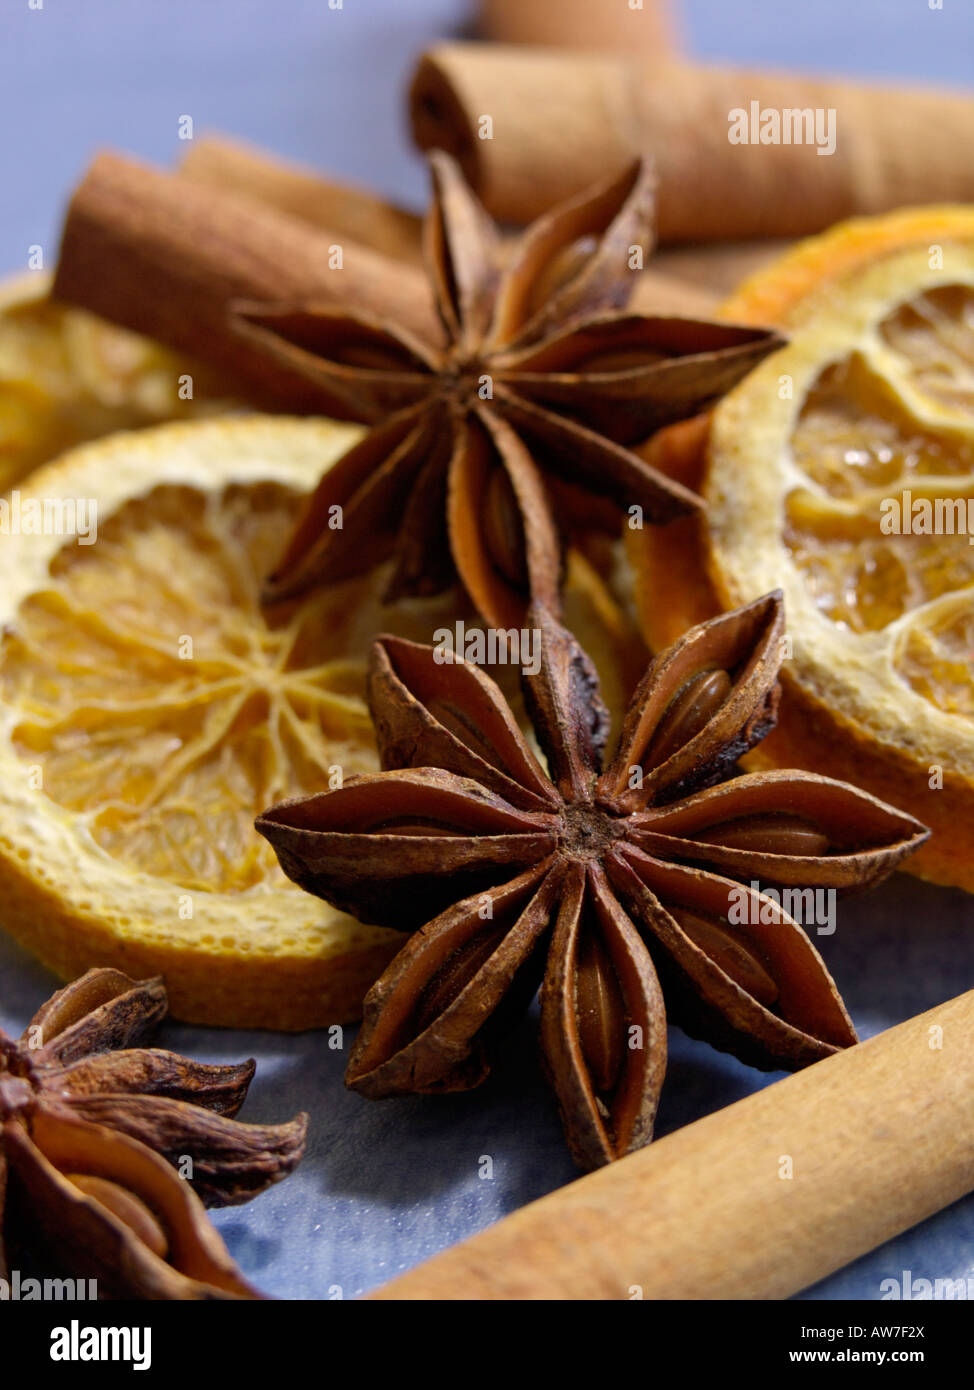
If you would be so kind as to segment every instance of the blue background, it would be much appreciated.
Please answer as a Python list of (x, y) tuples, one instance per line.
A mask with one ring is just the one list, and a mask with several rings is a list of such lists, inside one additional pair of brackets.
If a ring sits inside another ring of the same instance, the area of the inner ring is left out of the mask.
[[(213, 128), (239, 135), (421, 205), (426, 184), (422, 163), (410, 147), (403, 116), (405, 79), (422, 47), (438, 37), (461, 34), (474, 11), (474, 0), (343, 0), (342, 10), (332, 10), (324, 0), (43, 0), (43, 10), (31, 11), (26, 0), (0, 0), (0, 271), (24, 269), (30, 244), (54, 248), (64, 199), (97, 148), (119, 147), (163, 163), (185, 153), (176, 131), (180, 115), (192, 114), (197, 134)], [(974, 7), (969, 0), (943, 0), (944, 10), (930, 11), (927, 0), (685, 0), (679, 8), (688, 46), (701, 57), (838, 73), (969, 83), (974, 67)], [(608, 6), (624, 0), (595, 0)]]
[[(115, 146), (164, 163), (181, 154), (176, 122), (189, 113), (197, 131), (228, 131), (420, 205), (425, 183), (422, 165), (409, 146), (402, 117), (405, 78), (417, 53), (433, 38), (462, 32), (471, 11), (461, 0), (345, 0), (340, 12), (314, 0), (46, 0), (37, 12), (24, 0), (0, 0), (0, 273), (24, 269), (30, 244), (54, 250), (64, 198), (97, 147)], [(217, 1213), (215, 1220), (246, 1273), (272, 1294), (294, 1297), (352, 1297), (573, 1177), (551, 1101), (535, 1068), (507, 1061), (480, 1093), (457, 1098), (371, 1104), (345, 1092), (340, 1080), (347, 1051), (330, 1051), (325, 1037), (227, 1033), (171, 1025), (160, 1043), (208, 1061), (257, 1056), (261, 1066), (243, 1117), (266, 1122), (305, 1108), (312, 1114), (311, 1149), (299, 1173), (249, 1207)], [(940, 12), (916, 0), (688, 0), (682, 10), (688, 46), (700, 56), (817, 71), (969, 83), (974, 53), (974, 9), (969, 0), (946, 0)], [(841, 904), (837, 935), (817, 941), (865, 1036), (974, 986), (974, 899), (900, 878), (863, 900)], [(967, 1199), (808, 1292), (810, 1298), (876, 1298), (885, 1277), (963, 1278), (974, 1274), (974, 1199)], [(659, 1133), (733, 1101), (769, 1080), (674, 1032)], [(0, 1026), (18, 1032), (55, 985), (48, 974), (0, 937)], [(531, 1020), (516, 1041), (534, 1057)], [(493, 1158), (493, 1178), (479, 1176), (484, 1155)]]

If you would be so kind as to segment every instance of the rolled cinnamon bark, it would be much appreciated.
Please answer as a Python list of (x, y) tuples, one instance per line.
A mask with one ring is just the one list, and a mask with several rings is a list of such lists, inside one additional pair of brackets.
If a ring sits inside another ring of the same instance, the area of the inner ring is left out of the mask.
[(658, 57), (673, 50), (676, 46), (671, 8), (666, 0), (639, 0), (638, 6), (632, 7), (623, 0), (534, 0), (483, 0), (479, 29), (485, 37), (496, 42), (536, 45), (592, 51), (615, 50), (631, 53), (639, 52)]
[[(358, 188), (325, 178), (314, 171), (253, 146), (222, 136), (204, 136), (191, 143), (178, 172), (198, 184), (245, 196), (305, 222), (328, 235), (330, 240), (346, 238), (388, 256), (422, 266), (422, 217)], [(789, 242), (761, 240), (676, 247), (660, 252), (638, 279), (632, 307), (647, 313), (706, 316), (714, 312), (720, 300), (743, 280), (788, 248)]]
[[(422, 148), (440, 147), (455, 153), (492, 214), (519, 223), (626, 163), (636, 152), (654, 155), (659, 177), (659, 237), (668, 241), (800, 236), (819, 230), (841, 218), (916, 203), (974, 199), (974, 99), (911, 88), (892, 88), (675, 63), (627, 62), (617, 57), (448, 42), (423, 56), (413, 79), (410, 99), (414, 136)], [(773, 136), (777, 120), (778, 134), (812, 143), (761, 143), (762, 131)], [(834, 153), (820, 155), (830, 144), (829, 130), (834, 132)]]
[(226, 309), (233, 299), (278, 300), (311, 296), (389, 318), (434, 342), (440, 335), (428, 284), (419, 271), (347, 240), (337, 242), (301, 221), (243, 197), (172, 176), (107, 153), (96, 159), (70, 202), (52, 294), (241, 378), (254, 402), (290, 409), (323, 410), (347, 419), (342, 402), (268, 357), (235, 332)]
[(422, 258), (420, 217), (357, 187), (324, 178), (312, 170), (226, 137), (208, 136), (191, 142), (178, 172), (197, 183), (250, 197), (265, 206), (275, 208), (327, 233), (332, 241), (348, 239), (392, 258), (419, 264)]
[[(346, 237), (389, 256), (422, 266), (422, 219), (367, 192), (334, 182), (267, 152), (223, 137), (209, 136), (193, 142), (178, 172), (202, 185), (242, 195), (309, 223), (332, 239)], [(667, 272), (666, 255), (639, 276), (632, 306), (648, 313), (705, 316), (715, 311), (718, 293), (728, 292), (751, 266), (768, 258), (769, 251), (755, 252), (751, 243), (740, 252), (725, 246), (697, 250), (689, 260), (681, 252), (674, 255), (673, 275)], [(732, 274), (739, 257), (742, 270), (739, 276)]]
[[(331, 181), (269, 153), (221, 137), (204, 137), (193, 143), (178, 172), (200, 184), (251, 198), (265, 207), (275, 208), (310, 224), (333, 240), (346, 237), (391, 257), (419, 266), (423, 264), (421, 218), (359, 189)], [(713, 248), (714, 261), (712, 283), (707, 264), (711, 249), (697, 253), (697, 261), (685, 267), (680, 260), (672, 277), (654, 263), (640, 275), (633, 298), (633, 307), (647, 313), (702, 317), (713, 313), (718, 303), (717, 292), (730, 291), (737, 279), (728, 276), (727, 262), (733, 253), (724, 247)]]
[(387, 1299), (777, 1299), (802, 1290), (974, 1189), (974, 995), (973, 991), (786, 1079), (533, 1203), (385, 1286), (372, 1296)]
[[(247, 152), (241, 160), (211, 146), (210, 154), (195, 158), (192, 176), (173, 176), (109, 153), (96, 159), (69, 204), (53, 295), (153, 338), (229, 374), (253, 403), (273, 408), (326, 411), (341, 419), (348, 416), (344, 403), (271, 358), (235, 332), (226, 310), (232, 299), (280, 300), (312, 296), (391, 320), (433, 343), (443, 332), (434, 311), (430, 286), (420, 266), (385, 256), (336, 232), (312, 225), (312, 217), (282, 214), (279, 204), (293, 209), (296, 189), (286, 165), (281, 173), (274, 158)], [(689, 278), (662, 275), (650, 267), (638, 278), (633, 307), (649, 313), (706, 316), (714, 310), (716, 297)], [(323, 208), (336, 186), (302, 175), (302, 196)], [(335, 267), (335, 246), (341, 246), (341, 270)], [(236, 184), (229, 193), (222, 182)]]
[(630, 306), (633, 311), (655, 316), (668, 316), (706, 318), (712, 317), (717, 313), (722, 296), (708, 286), (705, 279), (692, 274), (686, 276), (674, 275), (655, 269), (655, 260), (650, 267), (641, 271), (635, 285)]
[(652, 259), (651, 269), (662, 275), (668, 282), (677, 281), (687, 282), (712, 296), (724, 299), (746, 279), (761, 270), (787, 251), (793, 243), (789, 240), (769, 238), (736, 242), (672, 244), (661, 249)]

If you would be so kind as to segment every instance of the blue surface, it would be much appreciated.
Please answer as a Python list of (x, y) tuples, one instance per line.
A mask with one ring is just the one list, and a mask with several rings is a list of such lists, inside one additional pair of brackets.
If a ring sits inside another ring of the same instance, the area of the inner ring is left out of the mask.
[[(54, 258), (63, 201), (96, 149), (112, 145), (165, 164), (185, 151), (176, 134), (180, 116), (192, 115), (197, 133), (219, 128), (331, 171), (368, 182), (383, 192), (421, 204), (427, 187), (423, 165), (410, 146), (403, 118), (405, 80), (416, 55), (434, 38), (463, 33), (475, 8), (472, 0), (343, 0), (342, 10), (332, 10), (326, 0), (94, 0), (42, 0), (42, 10), (28, 9), (29, 0), (0, 0), (0, 270), (24, 269), (31, 244), (42, 244)], [(969, 83), (974, 59), (974, 9), (969, 0), (944, 0), (944, 9), (933, 11), (924, 0), (685, 0), (682, 19), (689, 46), (703, 58), (813, 70)]]
[[(292, 1298), (351, 1298), (574, 1177), (553, 1105), (537, 1066), (533, 1020), (526, 1020), (501, 1065), (481, 1091), (461, 1096), (372, 1103), (346, 1092), (341, 1079), (352, 1031), (340, 1051), (332, 1051), (325, 1033), (294, 1036), (221, 1031), (166, 1024), (158, 1043), (203, 1061), (228, 1062), (256, 1055), (260, 1068), (241, 1118), (261, 1123), (280, 1120), (303, 1108), (311, 1114), (310, 1146), (305, 1162), (291, 1178), (247, 1207), (215, 1212), (214, 1220), (246, 1273), (268, 1292)], [(974, 986), (974, 897), (933, 888), (901, 875), (865, 898), (840, 902), (836, 934), (816, 940), (864, 1038)], [(886, 1278), (958, 1279), (974, 1276), (974, 1198), (969, 1198), (825, 1281), (804, 1297), (877, 1299)], [(711, 1112), (776, 1079), (753, 1071), (671, 1029), (669, 1067), (659, 1118), (659, 1135)], [(0, 936), (0, 1026), (18, 1031), (55, 985), (44, 970)], [(492, 1160), (492, 1178), (480, 1177), (485, 1156)]]
[[(24, 269), (30, 244), (40, 243), (53, 261), (60, 214), (67, 192), (96, 148), (113, 145), (163, 163), (180, 154), (176, 123), (188, 113), (197, 128), (228, 131), (418, 203), (426, 185), (421, 163), (409, 149), (402, 119), (402, 83), (416, 53), (432, 38), (462, 29), (470, 7), (450, 0), (345, 0), (341, 11), (320, 0), (166, 0), (43, 0), (42, 10), (29, 10), (28, 0), (0, 0), (0, 272)], [(352, 1297), (573, 1177), (553, 1107), (534, 1064), (524, 1072), (507, 1061), (481, 1092), (459, 1098), (371, 1104), (345, 1092), (340, 1080), (347, 1051), (331, 1051), (324, 1035), (286, 1036), (219, 1032), (171, 1025), (160, 1043), (208, 1061), (257, 1056), (260, 1070), (243, 1118), (270, 1121), (306, 1108), (312, 1115), (311, 1148), (298, 1174), (250, 1206), (215, 1214), (216, 1222), (245, 1271), (269, 1292), (289, 1297)], [(684, 25), (695, 52), (710, 58), (846, 73), (968, 81), (974, 49), (974, 9), (967, 0), (944, 0), (944, 10), (930, 10), (925, 0), (688, 0)], [(843, 903), (836, 937), (818, 942), (865, 1036), (974, 986), (974, 899), (899, 878), (864, 900)], [(962, 1278), (974, 1274), (974, 1200), (968, 1199), (809, 1291), (807, 1298), (877, 1298), (884, 1277)], [(659, 1133), (723, 1106), (771, 1080), (674, 1033)], [(0, 936), (0, 1026), (18, 1032), (55, 984), (40, 967)], [(530, 1020), (517, 1041), (534, 1057)], [(493, 1178), (481, 1178), (483, 1156), (493, 1159)]]

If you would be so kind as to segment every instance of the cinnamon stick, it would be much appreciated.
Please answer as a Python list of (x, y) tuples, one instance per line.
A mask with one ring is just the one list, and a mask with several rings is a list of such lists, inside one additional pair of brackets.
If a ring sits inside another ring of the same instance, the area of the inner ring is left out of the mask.
[(793, 243), (788, 239), (768, 239), (711, 243), (670, 244), (657, 252), (652, 261), (651, 269), (659, 273), (670, 283), (677, 281), (688, 283), (709, 295), (724, 299), (747, 278), (761, 270), (787, 251)]
[(693, 275), (673, 275), (664, 270), (657, 270), (655, 258), (652, 265), (642, 270), (636, 281), (630, 306), (633, 311), (655, 316), (672, 316), (696, 318), (712, 318), (718, 310), (721, 296), (708, 286), (703, 278)]
[(659, 1140), (648, 1148), (568, 1185), (384, 1286), (374, 1297), (389, 1299), (778, 1299), (801, 1290), (958, 1199), (974, 1188), (974, 998), (972, 991)]
[(422, 262), (421, 217), (358, 187), (324, 178), (311, 169), (222, 136), (207, 136), (191, 142), (178, 172), (199, 184), (250, 197), (267, 207), (275, 208), (327, 233), (331, 241), (348, 240), (392, 258), (418, 265)]
[[(178, 172), (200, 184), (247, 196), (266, 207), (276, 208), (325, 232), (331, 240), (347, 237), (359, 244), (420, 266), (423, 262), (421, 218), (362, 190), (323, 178), (312, 171), (258, 149), (223, 137), (209, 136), (193, 142)], [(734, 277), (731, 271), (735, 253), (733, 246), (698, 249), (691, 264), (676, 258), (672, 276), (665, 265), (666, 255), (639, 276), (632, 306), (648, 313), (705, 316), (714, 313), (718, 294), (728, 293), (742, 276)], [(748, 243), (740, 254), (744, 265), (761, 258)]]
[[(349, 238), (358, 244), (421, 267), (423, 261), (421, 217), (361, 189), (323, 177), (312, 170), (258, 148), (223, 136), (205, 136), (194, 141), (177, 172), (197, 183), (246, 196), (308, 223), (334, 239)], [(786, 249), (789, 242), (753, 241), (738, 243), (718, 243), (661, 251), (639, 278), (632, 306), (647, 313), (707, 316), (737, 284)]]
[[(327, 180), (312, 171), (258, 149), (223, 137), (210, 136), (194, 141), (178, 172), (198, 183), (246, 196), (315, 226), (331, 238), (346, 236), (360, 244), (419, 266), (423, 263), (421, 218), (357, 188)], [(713, 315), (721, 298), (752, 270), (771, 256), (766, 243), (744, 243), (742, 247), (718, 245), (695, 249), (690, 257), (682, 252), (664, 252), (639, 276), (633, 298), (633, 308), (651, 314), (705, 317)]]
[(298, 219), (256, 204), (251, 198), (199, 185), (115, 155), (105, 154), (96, 159), (69, 204), (52, 295), (189, 354), (243, 381), (253, 401), (284, 408), (326, 411), (347, 419), (342, 403), (280, 363), (273, 362), (234, 331), (226, 309), (233, 299), (278, 300), (307, 296), (392, 318), (419, 336), (436, 341), (439, 333), (428, 284), (416, 269), (347, 240), (338, 243)]
[[(340, 400), (268, 356), (235, 331), (226, 310), (233, 299), (280, 300), (312, 296), (395, 321), (419, 337), (435, 342), (442, 332), (433, 310), (430, 286), (419, 266), (387, 257), (339, 233), (313, 225), (308, 206), (325, 207), (336, 187), (309, 174), (300, 181), (305, 215), (281, 212), (282, 203), (294, 210), (296, 188), (289, 173), (267, 157), (245, 151), (240, 159), (224, 142), (206, 142), (208, 151), (192, 160), (192, 173), (174, 177), (118, 155), (104, 154), (95, 161), (70, 202), (53, 295), (148, 336), (225, 372), (253, 403), (273, 408), (321, 411), (346, 419), (348, 411)], [(689, 277), (665, 276), (651, 267), (641, 273), (634, 295), (634, 307), (650, 313), (704, 317), (713, 313), (716, 297)], [(375, 199), (373, 229), (380, 224), (382, 203)], [(342, 248), (342, 268), (334, 268), (335, 246)], [(337, 219), (348, 221), (354, 197)]]
[[(419, 61), (410, 96), (414, 136), (422, 148), (437, 146), (455, 153), (489, 210), (504, 221), (523, 222), (628, 161), (636, 151), (655, 156), (660, 187), (658, 236), (665, 241), (800, 236), (819, 230), (842, 218), (914, 203), (974, 200), (974, 99), (913, 88), (873, 87), (857, 83), (672, 63), (629, 62), (616, 57), (492, 45), (446, 43), (431, 50)], [(759, 143), (764, 112), (777, 113), (779, 137), (786, 131), (811, 143)], [(829, 146), (829, 112), (834, 111), (834, 153), (818, 155)], [(758, 143), (731, 143), (731, 130), (756, 138)], [(785, 114), (810, 112), (812, 126)]]
[(479, 29), (484, 37), (497, 42), (536, 45), (592, 51), (613, 50), (644, 53), (659, 57), (676, 47), (671, 7), (666, 0), (641, 0), (639, 7), (631, 7), (626, 0), (560, 0), (554, 5), (551, 0), (483, 0)]

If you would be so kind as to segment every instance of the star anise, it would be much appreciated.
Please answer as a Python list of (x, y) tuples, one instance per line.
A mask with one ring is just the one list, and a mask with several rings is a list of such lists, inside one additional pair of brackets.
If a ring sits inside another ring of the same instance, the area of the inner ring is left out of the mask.
[(359, 572), (395, 555), (389, 597), (438, 591), (458, 577), (487, 620), (502, 626), (522, 619), (527, 598), (539, 599), (557, 613), (561, 564), (558, 516), (581, 516), (589, 529), (610, 503), (611, 523), (618, 530), (618, 508), (639, 508), (646, 522), (665, 522), (701, 506), (697, 496), (658, 472), (630, 448), (663, 424), (692, 415), (729, 389), (783, 340), (770, 331), (721, 323), (625, 313), (642, 258), (649, 254), (654, 205), (653, 176), (643, 164), (542, 216), (508, 249), (449, 155), (431, 156), (434, 203), (426, 225), (426, 250), (444, 343), (423, 343), (391, 322), (321, 304), (239, 305), (235, 319), (240, 331), (345, 402), (351, 416), (375, 427), (320, 480), (265, 591), (270, 599), (290, 598), (309, 587)]
[[(204, 1205), (234, 1205), (248, 1200), (290, 1173), (303, 1156), (307, 1117), (272, 1126), (242, 1124), (231, 1118), (242, 1105), (255, 1069), (253, 1061), (224, 1067), (199, 1064), (167, 1051), (130, 1046), (143, 1040), (167, 1014), (167, 997), (160, 979), (136, 981), (113, 969), (94, 969), (55, 994), (37, 1013), (18, 1041), (0, 1031), (0, 1273), (7, 1275), (6, 1243), (27, 1251), (36, 1265), (39, 1242), (54, 1267), (45, 1266), (45, 1274), (97, 1279), (100, 1296), (159, 1299), (207, 1299), (261, 1296), (241, 1275), (205, 1214)], [(191, 1173), (184, 1181), (172, 1164), (191, 1164)]]
[(826, 968), (806, 934), (784, 908), (782, 888), (857, 890), (881, 880), (928, 836), (915, 820), (851, 786), (797, 770), (733, 775), (735, 761), (774, 725), (783, 618), (780, 595), (774, 594), (695, 628), (651, 663), (630, 705), (614, 760), (599, 772), (608, 723), (591, 663), (571, 636), (537, 605), (530, 616), (542, 639), (538, 674), (524, 676), (525, 697), (551, 777), (535, 758), (495, 684), (473, 665), (401, 639), (381, 637), (373, 649), (369, 695), (385, 772), (349, 778), (342, 789), (279, 804), (257, 820), (288, 874), (304, 888), (367, 920), (401, 928), (421, 924), (372, 989), (345, 1080), (369, 1097), (467, 1088), (484, 1078), (506, 1000), (529, 1001), (541, 978), (541, 1041), (573, 1154), (581, 1167), (596, 1167), (650, 1140), (666, 1059), (664, 1006), (687, 1031), (761, 1068), (798, 1068), (856, 1042), (855, 1032)]

